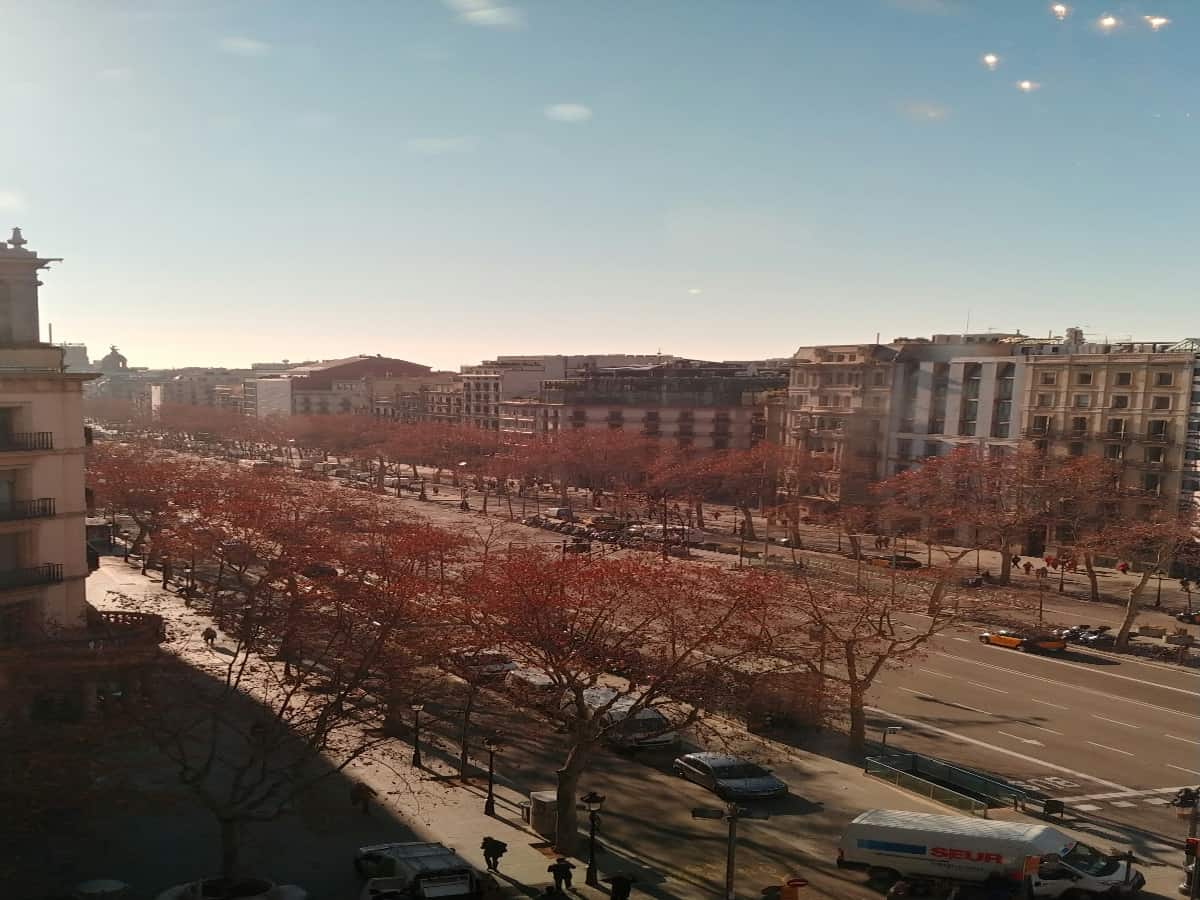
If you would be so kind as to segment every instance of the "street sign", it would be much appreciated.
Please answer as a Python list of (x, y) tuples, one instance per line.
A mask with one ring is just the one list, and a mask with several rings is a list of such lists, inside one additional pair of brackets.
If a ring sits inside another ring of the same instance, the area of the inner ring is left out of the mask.
[(737, 817), (741, 819), (763, 820), (767, 820), (771, 817), (768, 811), (742, 807), (738, 807), (736, 813)]
[(724, 810), (718, 810), (710, 808), (692, 808), (692, 817), (700, 819), (723, 819), (726, 814)]

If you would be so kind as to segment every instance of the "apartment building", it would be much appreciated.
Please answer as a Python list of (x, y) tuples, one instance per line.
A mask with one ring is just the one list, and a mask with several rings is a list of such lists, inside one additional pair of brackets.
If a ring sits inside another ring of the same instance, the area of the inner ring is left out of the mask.
[(514, 421), (530, 423), (534, 433), (571, 429), (619, 429), (697, 449), (748, 449), (766, 437), (765, 403), (769, 394), (787, 385), (787, 372), (737, 364), (677, 360), (659, 365), (589, 368), (576, 377), (543, 382), (541, 403), (505, 404)]
[(425, 420), (432, 423), (457, 426), (463, 424), (464, 416), (463, 384), (460, 376), (452, 376), (446, 383), (435, 383), (430, 385), (425, 393), (425, 401), (426, 405)]
[(831, 501), (842, 500), (860, 502), (867, 499), (869, 484), (883, 476), (883, 461), (887, 438), (886, 428), (890, 411), (897, 349), (880, 343), (800, 347), (792, 357), (788, 387), (787, 444), (802, 448), (823, 464), (820, 488), (821, 496)]
[(1196, 482), (1187, 455), (1200, 437), (1192, 411), (1197, 364), (1196, 351), (1172, 342), (1087, 345), (1077, 340), (1064, 346), (1062, 353), (1029, 356), (1023, 411), (1025, 436), (1038, 447), (1058, 455), (1100, 455), (1121, 465), (1123, 486), (1141, 494), (1144, 499), (1130, 502), (1132, 515), (1171, 498), (1183, 507), (1194, 501)]
[(922, 459), (945, 454), (959, 446), (974, 446), (993, 453), (1016, 449), (1021, 441), (1020, 409), (1026, 371), (1023, 358), (1017, 355), (1028, 339), (1019, 334), (934, 334), (931, 339), (898, 338), (890, 345), (898, 350), (892, 378), (893, 394), (887, 421), (885, 452), (880, 473), (885, 478), (903, 471)]
[(39, 273), (57, 260), (29, 251), (19, 229), (14, 229), (9, 240), (0, 244), (0, 723), (15, 724), (38, 718), (75, 719), (95, 710), (98, 697), (129, 679), (154, 660), (163, 631), (160, 616), (96, 611), (87, 603), (85, 582), (90, 570), (86, 545), (84, 463), (87, 442), (82, 415), (82, 387), (94, 375), (66, 370), (63, 348), (41, 342), (38, 309)]
[(372, 380), (430, 375), (431, 367), (377, 355), (373, 356), (360, 356), (303, 365), (290, 369), (287, 374), (291, 378), (292, 414), (370, 414), (374, 406), (370, 384)]

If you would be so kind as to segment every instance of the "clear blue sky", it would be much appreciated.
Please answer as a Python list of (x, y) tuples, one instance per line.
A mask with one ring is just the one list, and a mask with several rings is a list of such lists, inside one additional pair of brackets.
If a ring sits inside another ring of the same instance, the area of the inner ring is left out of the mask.
[[(23, 225), (34, 249), (67, 260), (44, 277), (42, 312), (58, 340), (87, 341), (96, 357), (115, 341), (136, 365), (231, 364), (379, 352), (449, 368), (499, 353), (657, 351), (714, 359), (788, 355), (800, 344), (962, 330), (970, 308), (972, 327), (1047, 333), (1076, 323), (1098, 335), (1167, 338), (1200, 333), (1200, 52), (1200, 2), (1076, 2), (1061, 23), (1046, 3), (1018, 0), (566, 0), (239, 0), (1, 0), (0, 226)], [(1106, 33), (1097, 20), (1108, 12), (1122, 21)], [(1152, 30), (1144, 15), (1170, 18)]]

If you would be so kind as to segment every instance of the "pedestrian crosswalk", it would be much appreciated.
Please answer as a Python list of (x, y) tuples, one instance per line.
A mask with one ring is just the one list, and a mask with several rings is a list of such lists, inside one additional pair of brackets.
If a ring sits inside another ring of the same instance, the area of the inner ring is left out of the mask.
[(1078, 796), (1067, 796), (1059, 797), (1070, 810), (1087, 813), (1100, 811), (1108, 807), (1126, 810), (1137, 808), (1167, 806), (1181, 787), (1169, 787), (1130, 792), (1126, 791)]

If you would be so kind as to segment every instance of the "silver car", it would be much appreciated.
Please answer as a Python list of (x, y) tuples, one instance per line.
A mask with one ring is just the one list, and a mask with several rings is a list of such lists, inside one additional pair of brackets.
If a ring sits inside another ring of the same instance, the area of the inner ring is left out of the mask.
[(674, 771), (679, 776), (707, 788), (723, 800), (730, 801), (769, 799), (786, 795), (789, 791), (787, 784), (766, 769), (754, 763), (734, 756), (705, 752), (685, 754), (673, 762)]

